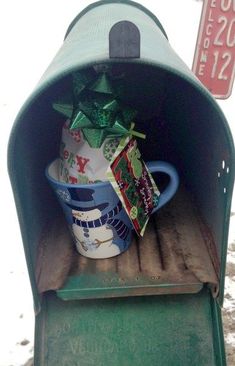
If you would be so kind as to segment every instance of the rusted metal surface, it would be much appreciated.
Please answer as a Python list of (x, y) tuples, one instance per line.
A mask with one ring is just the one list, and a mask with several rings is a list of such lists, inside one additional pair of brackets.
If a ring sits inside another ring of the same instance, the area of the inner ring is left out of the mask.
[(208, 239), (210, 236), (210, 247), (214, 246), (212, 236), (208, 234), (209, 230), (208, 228), (206, 232), (207, 234), (205, 237), (205, 231), (201, 227), (205, 228), (201, 221), (201, 218), (197, 215), (197, 211), (194, 206), (187, 191), (181, 188), (181, 194), (177, 194), (167, 207), (167, 210), (172, 214), (175, 229), (178, 235), (178, 244), (176, 248), (181, 248), (185, 266), (203, 283), (209, 283), (214, 287), (218, 287), (218, 279), (213, 262), (211, 255), (212, 255), (212, 250), (208, 251)]
[(69, 273), (74, 256), (74, 253), (71, 235), (65, 222), (63, 217), (59, 217), (53, 222), (48, 223), (43, 232), (40, 239), (37, 252), (36, 272), (35, 274), (39, 293), (49, 290), (55, 290), (63, 285)]
[[(129, 250), (114, 258), (97, 260), (86, 258), (78, 254), (72, 246), (70, 234), (65, 225), (61, 221), (55, 222), (46, 237), (45, 233), (40, 243), (37, 270), (38, 287), (40, 292), (52, 289), (59, 289), (58, 294), (63, 299), (67, 299), (102, 297), (129, 296), (159, 294), (197, 292), (201, 289), (204, 283), (210, 284), (214, 294), (217, 294), (218, 279), (207, 247), (208, 235), (204, 238), (201, 223), (193, 206), (189, 195), (182, 187), (172, 201), (158, 212), (149, 222), (143, 238), (134, 237)], [(213, 245), (212, 240), (209, 245)]]

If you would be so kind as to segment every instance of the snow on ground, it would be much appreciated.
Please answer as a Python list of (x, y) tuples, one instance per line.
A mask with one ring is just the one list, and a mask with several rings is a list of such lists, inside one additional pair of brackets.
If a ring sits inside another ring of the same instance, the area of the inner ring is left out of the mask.
[(232, 366), (235, 365), (235, 212), (233, 212), (231, 216), (230, 226), (229, 241), (227, 259), (226, 273), (225, 284), (225, 295), (223, 311), (224, 331), (226, 350), (228, 366)]
[[(88, 0), (59, 0), (40, 0), (23, 0), (19, 1), (10, 0), (0, 3), (1, 64), (0, 73), (0, 112), (1, 122), (0, 141), (1, 207), (0, 216), (2, 240), (0, 262), (1, 309), (0, 314), (0, 322), (1, 326), (0, 335), (0, 366), (23, 366), (32, 357), (33, 349), (34, 316), (32, 298), (15, 208), (6, 168), (6, 152), (8, 137), (16, 114), (61, 45), (66, 29), (75, 16), (86, 6), (93, 2)], [(194, 0), (138, 0), (141, 4), (145, 6), (158, 16), (166, 31), (172, 46), (190, 68), (191, 68), (201, 9), (201, 3)], [(228, 364), (230, 366), (235, 365), (235, 201), (235, 197), (233, 202), (227, 265), (224, 308), (223, 313)], [(235, 138), (235, 123), (234, 118), (235, 92), (227, 101), (218, 101), (229, 122), (232, 132)]]

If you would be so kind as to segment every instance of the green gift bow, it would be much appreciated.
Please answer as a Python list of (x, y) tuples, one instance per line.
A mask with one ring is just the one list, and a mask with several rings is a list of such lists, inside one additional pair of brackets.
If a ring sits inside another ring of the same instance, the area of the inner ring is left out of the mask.
[(137, 112), (119, 101), (118, 94), (115, 90), (111, 82), (110, 69), (105, 67), (98, 68), (98, 73), (93, 69), (86, 70), (82, 72), (75, 72), (73, 75), (73, 86), (72, 97), (53, 103), (53, 108), (65, 116), (70, 119), (70, 129), (81, 129), (86, 140), (91, 147), (95, 148), (99, 148), (107, 137), (122, 136), (129, 134), (139, 137), (146, 137), (142, 134), (133, 130), (133, 118), (136, 116)]

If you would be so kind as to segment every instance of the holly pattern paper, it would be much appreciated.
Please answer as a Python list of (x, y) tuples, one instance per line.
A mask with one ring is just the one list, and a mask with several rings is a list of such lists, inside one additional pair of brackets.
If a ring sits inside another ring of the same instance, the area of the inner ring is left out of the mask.
[(150, 173), (141, 157), (140, 151), (137, 146), (137, 141), (133, 138), (128, 137), (122, 139), (113, 157), (107, 172), (107, 177), (121, 200), (126, 211), (129, 216), (138, 235), (143, 236), (147, 223), (152, 212), (153, 208), (157, 206), (158, 200), (160, 193)]
[(119, 144), (121, 138), (115, 137), (106, 138), (100, 148), (92, 148), (85, 139), (82, 131), (78, 129), (73, 131), (69, 129), (70, 122), (68, 119), (63, 127), (60, 150), (60, 158), (59, 181), (72, 184), (85, 184), (103, 181), (107, 180), (106, 173), (111, 160)]

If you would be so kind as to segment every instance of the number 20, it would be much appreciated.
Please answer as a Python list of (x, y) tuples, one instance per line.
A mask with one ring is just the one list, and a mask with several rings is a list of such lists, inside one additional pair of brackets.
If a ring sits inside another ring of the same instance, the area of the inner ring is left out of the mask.
[(223, 45), (223, 41), (220, 38), (228, 25), (228, 28), (226, 36), (226, 43), (227, 47), (234, 47), (235, 45), (235, 37), (232, 39), (231, 35), (233, 26), (235, 26), (235, 18), (232, 19), (229, 24), (228, 23), (228, 19), (224, 16), (220, 16), (218, 20), (219, 25), (221, 22), (221, 26), (214, 40), (214, 45), (218, 46), (222, 46)]

